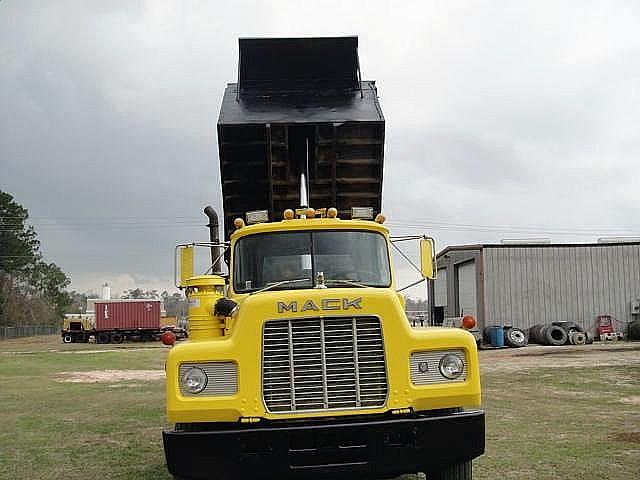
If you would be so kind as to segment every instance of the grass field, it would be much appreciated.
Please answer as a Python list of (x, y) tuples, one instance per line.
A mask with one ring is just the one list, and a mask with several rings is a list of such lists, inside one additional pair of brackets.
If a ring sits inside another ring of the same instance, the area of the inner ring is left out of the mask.
[[(162, 372), (166, 349), (158, 345), (61, 345), (57, 336), (0, 342), (0, 479), (170, 479), (165, 469), (160, 433), (165, 424)], [(487, 453), (474, 464), (474, 479), (598, 479), (627, 480), (640, 477), (640, 343), (576, 349), (547, 347), (482, 352), (484, 407), (487, 413)], [(89, 377), (94, 383), (78, 382)], [(120, 374), (133, 370), (128, 377)], [(79, 376), (72, 372), (86, 372)]]

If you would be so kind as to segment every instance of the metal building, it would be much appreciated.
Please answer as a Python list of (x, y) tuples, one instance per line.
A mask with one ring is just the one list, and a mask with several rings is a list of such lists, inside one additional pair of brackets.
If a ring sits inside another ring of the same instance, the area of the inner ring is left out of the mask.
[(598, 315), (610, 315), (624, 324), (640, 316), (640, 242), (622, 243), (562, 244), (489, 244), (447, 247), (437, 255), (438, 276), (432, 288), (433, 305), (444, 307), (444, 317), (456, 317), (470, 314), (476, 318), (480, 328), (490, 325), (510, 325), (526, 329), (536, 324), (557, 321), (574, 321), (588, 329), (592, 328)]

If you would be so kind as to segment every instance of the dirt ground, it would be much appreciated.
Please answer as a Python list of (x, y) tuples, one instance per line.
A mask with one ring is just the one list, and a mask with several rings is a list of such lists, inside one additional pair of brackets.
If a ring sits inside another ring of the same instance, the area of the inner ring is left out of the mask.
[(162, 370), (96, 370), (94, 371), (60, 372), (57, 378), (57, 382), (70, 383), (109, 383), (135, 381), (149, 381), (164, 380), (166, 373)]
[[(169, 480), (163, 456), (161, 432), (166, 425), (164, 378), (163, 366), (168, 349), (160, 344), (99, 345), (91, 344), (63, 345), (59, 336), (0, 341), (0, 445), (0, 479), (27, 478), (37, 480), (58, 479), (81, 480)], [(474, 479), (481, 480), (500, 478), (504, 480), (626, 480), (638, 478), (640, 463), (640, 343), (619, 342), (584, 346), (551, 347), (534, 345), (518, 349), (509, 348), (480, 351), (484, 409), (486, 413), (486, 453), (474, 462)]]
[(479, 352), (482, 372), (501, 372), (520, 371), (524, 369), (541, 368), (603, 367), (634, 366), (640, 365), (640, 342), (608, 342), (579, 346), (548, 346), (532, 345), (521, 348), (511, 348), (484, 350)]

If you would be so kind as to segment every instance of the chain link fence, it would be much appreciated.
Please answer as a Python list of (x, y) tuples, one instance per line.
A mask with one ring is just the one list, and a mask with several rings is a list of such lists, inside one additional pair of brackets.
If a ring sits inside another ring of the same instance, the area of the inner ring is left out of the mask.
[(48, 335), (59, 334), (60, 330), (60, 326), (44, 325), (27, 325), (23, 326), (9, 327), (4, 326), (0, 326), (0, 341), (3, 340), (12, 338), (27, 337), (43, 335)]

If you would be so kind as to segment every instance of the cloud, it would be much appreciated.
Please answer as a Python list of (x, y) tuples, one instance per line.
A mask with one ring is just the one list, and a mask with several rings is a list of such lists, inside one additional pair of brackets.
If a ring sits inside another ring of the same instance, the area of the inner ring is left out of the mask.
[(593, 231), (638, 233), (640, 129), (636, 114), (640, 109), (640, 37), (637, 32), (640, 11), (637, 2), (618, 2), (614, 9), (606, 2), (408, 2), (402, 9), (387, 2), (371, 2), (366, 6), (341, 2), (184, 2), (162, 1), (90, 2), (68, 1), (46, 3), (25, 0), (0, 3), (0, 185), (30, 210), (47, 256), (72, 275), (74, 289), (98, 288), (103, 281), (121, 282), (124, 288), (170, 285), (172, 247), (177, 242), (207, 238), (203, 205), (221, 206), (215, 125), (225, 83), (235, 81), (238, 36), (360, 35), (360, 61), (365, 79), (376, 79), (387, 124), (384, 208), (397, 233), (430, 230), (443, 245), (497, 240), (526, 229), (557, 240), (594, 240)]

